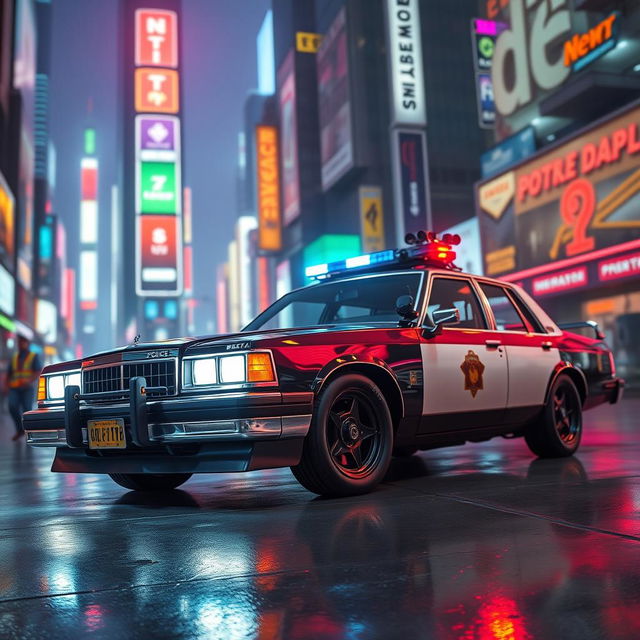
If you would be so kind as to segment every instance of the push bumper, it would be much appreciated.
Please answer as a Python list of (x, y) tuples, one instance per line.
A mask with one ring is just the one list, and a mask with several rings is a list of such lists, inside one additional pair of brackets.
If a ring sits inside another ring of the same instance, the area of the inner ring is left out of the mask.
[[(64, 406), (43, 408), (24, 414), (24, 424), (28, 443), (33, 446), (58, 447), (53, 467), (53, 471), (107, 473), (169, 473), (227, 471), (240, 471), (298, 464), (303, 440), (310, 426), (313, 398), (313, 393), (247, 392), (155, 399), (149, 399), (144, 378), (133, 378), (126, 399), (119, 398), (110, 404), (88, 404), (77, 386), (66, 387)], [(127, 448), (123, 450), (90, 450), (88, 446), (87, 421), (121, 418), (124, 422)]]

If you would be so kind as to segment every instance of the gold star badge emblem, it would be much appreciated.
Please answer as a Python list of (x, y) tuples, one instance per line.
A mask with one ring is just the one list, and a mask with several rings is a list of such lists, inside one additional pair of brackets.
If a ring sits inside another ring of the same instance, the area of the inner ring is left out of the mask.
[(464, 361), (460, 367), (464, 375), (465, 381), (464, 389), (469, 391), (474, 399), (478, 391), (483, 389), (483, 373), (485, 369), (485, 365), (480, 360), (478, 355), (473, 351), (469, 349)]

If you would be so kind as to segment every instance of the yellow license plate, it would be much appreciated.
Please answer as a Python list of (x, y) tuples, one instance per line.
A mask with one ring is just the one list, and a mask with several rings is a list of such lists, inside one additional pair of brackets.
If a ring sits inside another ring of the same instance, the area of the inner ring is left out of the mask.
[(90, 420), (87, 424), (88, 441), (90, 449), (122, 449), (126, 448), (126, 443), (123, 419), (111, 419), (109, 420)]

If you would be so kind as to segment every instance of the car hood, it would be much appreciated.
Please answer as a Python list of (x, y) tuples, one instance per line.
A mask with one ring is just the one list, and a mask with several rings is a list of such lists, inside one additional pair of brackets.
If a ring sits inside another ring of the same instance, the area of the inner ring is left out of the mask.
[(302, 335), (370, 329), (376, 327), (380, 329), (380, 325), (361, 324), (352, 324), (327, 325), (310, 327), (251, 331), (194, 337), (184, 337), (167, 340), (139, 342), (103, 352), (97, 353), (84, 359), (84, 361), (94, 359), (104, 361), (114, 356), (118, 359), (133, 359), (133, 355), (128, 357), (124, 355), (138, 352), (161, 351), (169, 351), (171, 355), (181, 355), (188, 351), (189, 353), (214, 352), (227, 352), (247, 350), (257, 347), (259, 342), (270, 340), (282, 340)]

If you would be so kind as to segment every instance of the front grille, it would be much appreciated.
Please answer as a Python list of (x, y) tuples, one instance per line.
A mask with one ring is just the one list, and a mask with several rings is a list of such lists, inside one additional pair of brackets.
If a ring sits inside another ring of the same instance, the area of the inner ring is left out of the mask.
[(176, 361), (172, 359), (149, 362), (139, 362), (123, 363), (102, 367), (82, 370), (83, 394), (88, 395), (98, 393), (124, 391), (128, 390), (130, 379), (137, 376), (143, 376), (146, 380), (147, 387), (166, 387), (167, 391), (158, 391), (149, 393), (149, 397), (155, 397), (169, 395), (175, 395), (177, 391), (176, 368)]

